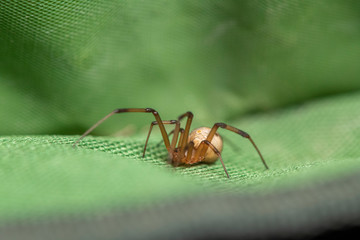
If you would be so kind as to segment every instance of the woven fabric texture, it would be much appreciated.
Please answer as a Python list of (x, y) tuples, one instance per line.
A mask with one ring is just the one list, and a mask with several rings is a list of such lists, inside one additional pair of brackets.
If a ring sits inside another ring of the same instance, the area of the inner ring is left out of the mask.
[[(360, 224), (360, 151), (358, 145), (360, 137), (360, 86), (358, 65), (360, 58), (360, 2), (356, 1), (142, 1), (15, 1), (5, 0), (0, 3), (0, 183), (0, 230), (9, 238), (47, 239), (51, 236), (69, 239), (167, 238), (177, 236), (181, 239), (223, 235), (248, 237), (305, 235)], [(220, 162), (175, 168), (167, 164), (167, 152), (163, 145), (156, 145), (162, 139), (158, 131), (153, 132), (145, 159), (141, 157), (147, 131), (154, 116), (143, 113), (125, 113), (114, 116), (93, 132), (94, 136), (85, 137), (75, 150), (72, 145), (78, 136), (103, 116), (118, 107), (151, 107), (157, 109), (164, 120), (174, 119), (190, 109), (195, 115), (193, 127), (210, 126), (216, 122), (224, 122), (248, 132), (259, 147), (271, 169), (266, 171), (250, 142), (231, 132), (219, 129), (225, 144), (222, 156), (231, 178), (227, 179)]]

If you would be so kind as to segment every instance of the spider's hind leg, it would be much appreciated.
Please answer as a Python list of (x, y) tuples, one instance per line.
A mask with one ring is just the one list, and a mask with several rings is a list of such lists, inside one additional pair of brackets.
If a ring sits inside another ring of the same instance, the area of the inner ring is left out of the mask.
[[(264, 159), (260, 151), (255, 143), (252, 139), (249, 134), (237, 128), (231, 126), (224, 123), (215, 123), (210, 132), (208, 135), (206, 140), (210, 142), (210, 144), (212, 140), (219, 127), (222, 128), (229, 130), (240, 135), (245, 138), (249, 139), (249, 140), (252, 144), (256, 150), (260, 158), (266, 169), (270, 169), (269, 168)], [(209, 146), (207, 145), (205, 146), (201, 146), (198, 151), (196, 155), (198, 156), (196, 157), (203, 156), (204, 156)]]
[(226, 174), (228, 178), (230, 178), (222, 158), (221, 153), (211, 142), (207, 140), (203, 140), (200, 144), (198, 149), (196, 153), (195, 151), (195, 156), (192, 156), (192, 152), (194, 145), (193, 141), (191, 146), (191, 144), (189, 144), (190, 148), (188, 150), (188, 154), (186, 159), (187, 163), (188, 164), (192, 164), (200, 161), (198, 160), (201, 159), (205, 157), (205, 153), (204, 155), (199, 155), (199, 150), (201, 150), (204, 145), (208, 146), (218, 157), (220, 160)]

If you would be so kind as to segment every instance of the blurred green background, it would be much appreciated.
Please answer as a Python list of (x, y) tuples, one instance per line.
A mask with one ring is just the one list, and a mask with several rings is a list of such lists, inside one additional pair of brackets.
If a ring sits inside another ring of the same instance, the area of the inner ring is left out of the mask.
[[(306, 203), (295, 191), (326, 182), (337, 182), (351, 175), (360, 173), (360, 151), (358, 147), (360, 136), (360, 2), (332, 0), (324, 1), (296, 0), (200, 1), (81, 0), (77, 1), (30, 1), (4, 0), (0, 3), (0, 156), (0, 195), (5, 196), (0, 204), (0, 223), (49, 216), (68, 216), (79, 217), (86, 213), (96, 213), (116, 210), (145, 208), (159, 203), (166, 203), (208, 194), (233, 194), (240, 196), (292, 190), (297, 197), (290, 215), (282, 216), (282, 230), (288, 229), (287, 222), (295, 222), (299, 228), (306, 228), (298, 217), (302, 214), (311, 220), (324, 211), (332, 213), (344, 223), (355, 223), (349, 216), (360, 216), (359, 194), (354, 197), (354, 191), (344, 187), (323, 195), (324, 189), (319, 185), (310, 197), (313, 204)], [(215, 122), (225, 122), (249, 132), (259, 146), (270, 167), (270, 171), (264, 171), (256, 152), (246, 141), (231, 133), (222, 132), (226, 138), (223, 157), (231, 177), (230, 181), (226, 178), (220, 163), (173, 169), (166, 162), (166, 151), (155, 144), (160, 140), (158, 131), (151, 140), (148, 156), (144, 159), (140, 158), (147, 130), (154, 117), (144, 114), (125, 114), (113, 117), (94, 131), (94, 135), (112, 135), (112, 137), (87, 137), (75, 151), (70, 145), (88, 128), (114, 108), (149, 107), (157, 109), (164, 120), (172, 119), (189, 110), (195, 114), (194, 127), (211, 125)], [(315, 196), (321, 196), (332, 199), (333, 205), (323, 205)], [(321, 229), (332, 228), (335, 224), (328, 219)], [(239, 149), (227, 147), (227, 139), (239, 145)], [(305, 209), (318, 201), (318, 211)], [(264, 211), (255, 216), (272, 216), (270, 211)], [(175, 226), (177, 218), (163, 224)], [(237, 228), (240, 220), (226, 226)], [(218, 207), (226, 203), (212, 199)], [(243, 217), (255, 217), (244, 210)], [(241, 204), (230, 205), (237, 209), (243, 209)], [(203, 218), (196, 226), (211, 218)], [(277, 202), (287, 201), (279, 198)]]
[[(271, 110), (293, 104), (298, 104), (315, 98), (359, 89), (360, 28), (359, 15), (360, 3), (356, 1), (138, 1), (34, 1), (5, 1), (1, 2), (0, 17), (0, 79), (1, 83), (0, 96), (0, 134), (69, 134), (80, 133), (104, 115), (118, 107), (151, 107), (157, 109), (165, 119), (173, 119), (183, 112), (190, 110), (194, 112), (197, 123), (210, 125), (215, 121), (230, 121), (244, 114)], [(131, 124), (137, 126), (148, 125), (149, 119), (143, 120), (144, 116), (130, 115), (118, 120), (113, 120), (98, 130), (96, 134), (109, 134)]]

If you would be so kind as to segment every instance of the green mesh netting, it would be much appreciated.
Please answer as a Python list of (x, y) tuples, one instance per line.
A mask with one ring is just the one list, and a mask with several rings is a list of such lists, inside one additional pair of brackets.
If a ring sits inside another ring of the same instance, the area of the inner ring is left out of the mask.
[[(360, 1), (103, 1), (4, 1), (0, 2), (0, 181), (0, 235), (8, 239), (103, 239), (144, 238), (151, 239), (177, 237), (181, 239), (230, 236), (254, 238), (268, 236), (305, 236), (360, 223), (360, 151), (358, 145), (360, 137), (360, 86), (358, 65), (360, 58)], [(231, 178), (227, 179), (220, 162), (175, 168), (166, 163), (167, 153), (163, 145), (156, 146), (161, 139), (159, 132), (154, 131), (145, 159), (141, 155), (149, 123), (154, 120), (151, 114), (129, 113), (116, 115), (94, 131), (95, 135), (113, 135), (109, 137), (86, 137), (75, 150), (71, 146), (81, 133), (106, 114), (118, 107), (152, 107), (159, 111), (163, 119), (176, 119), (179, 114), (191, 110), (195, 115), (193, 127), (210, 126), (215, 122), (225, 122), (249, 132), (261, 150), (270, 168), (267, 172), (249, 141), (228, 131), (219, 130), (225, 140), (223, 158)]]

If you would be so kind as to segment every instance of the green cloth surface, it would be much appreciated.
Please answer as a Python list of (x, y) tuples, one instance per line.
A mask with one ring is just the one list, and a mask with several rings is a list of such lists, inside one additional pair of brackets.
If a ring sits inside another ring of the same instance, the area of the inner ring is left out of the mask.
[[(358, 226), (360, 222), (360, 83), (359, 79), (360, 41), (360, 1), (104, 1), (5, 1), (0, 3), (0, 224), (0, 235), (12, 239), (50, 239), (87, 239), (186, 238), (203, 238), (208, 235), (245, 237), (282, 236), (304, 236), (349, 226)], [(164, 120), (170, 120), (189, 110), (195, 114), (193, 127), (211, 126), (216, 122), (224, 122), (248, 132), (257, 144), (270, 168), (265, 170), (255, 150), (247, 139), (222, 129), (218, 131), (224, 138), (223, 160), (231, 178), (227, 179), (220, 162), (175, 168), (167, 164), (167, 152), (163, 145), (156, 145), (162, 139), (159, 130), (153, 131), (145, 158), (141, 158), (147, 131), (154, 116), (146, 113), (124, 113), (113, 116), (93, 132), (94, 136), (85, 137), (75, 149), (71, 146), (85, 130), (114, 109), (128, 107), (151, 107), (157, 109)]]

